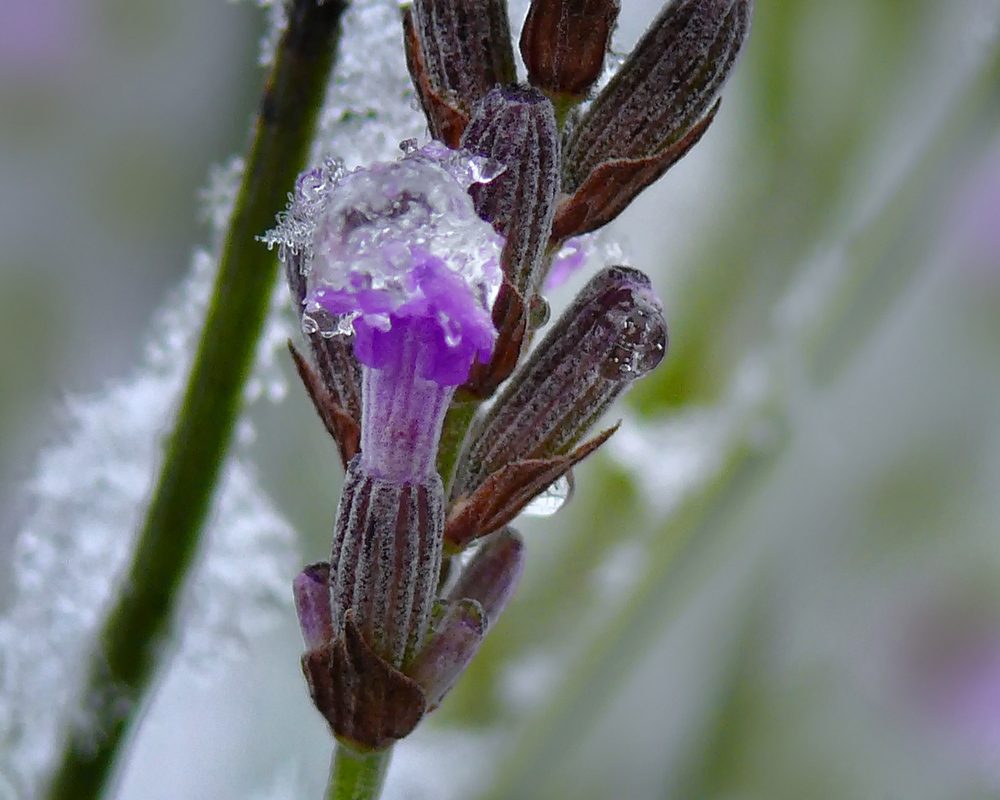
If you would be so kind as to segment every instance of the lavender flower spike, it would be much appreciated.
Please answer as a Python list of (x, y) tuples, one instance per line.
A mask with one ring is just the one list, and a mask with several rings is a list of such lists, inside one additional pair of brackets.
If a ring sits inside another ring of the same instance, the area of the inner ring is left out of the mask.
[[(350, 335), (361, 374), (360, 452), (349, 462), (336, 518), (331, 562), (308, 567), (294, 582), (296, 605), (307, 649), (301, 661), (314, 703), (342, 744), (360, 751), (382, 750), (410, 732), (427, 709), (427, 691), (406, 672), (426, 644), (441, 569), (444, 519), (444, 488), (435, 468), (442, 423), (456, 387), (467, 380), (474, 361), (489, 362), (497, 335), (491, 312), (503, 281), (500, 260), (504, 238), (477, 215), (468, 188), (498, 172), (488, 160), (433, 143), (421, 149), (409, 148), (400, 160), (346, 173), (335, 161), (300, 176), (290, 205), (266, 240), (279, 245), (295, 298), (301, 298), (303, 329), (320, 336)], [(454, 659), (439, 657), (452, 680), (468, 649), (460, 646)]]
[(477, 215), (467, 188), (490, 179), (490, 162), (432, 142), (423, 148), (410, 150), (401, 160), (343, 174), (335, 163), (304, 174), (290, 207), (267, 240), (296, 255), (305, 281), (304, 320), (332, 320), (328, 335), (354, 332), (354, 353), (362, 367), (361, 469), (372, 476), (398, 483), (423, 480), (433, 471), (441, 424), (456, 386), (464, 383), (475, 360), (488, 362), (496, 336), (490, 313), (503, 279), (499, 263), (503, 239)]

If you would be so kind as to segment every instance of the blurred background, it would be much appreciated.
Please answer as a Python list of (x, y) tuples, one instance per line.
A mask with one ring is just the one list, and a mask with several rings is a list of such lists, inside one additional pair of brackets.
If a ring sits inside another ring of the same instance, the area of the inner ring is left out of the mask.
[[(713, 127), (699, 146), (623, 215), (608, 234), (627, 261), (651, 274), (671, 322), (671, 353), (612, 415), (626, 420), (608, 447), (576, 472), (577, 497), (555, 516), (522, 520), (530, 558), (522, 587), (469, 673), (435, 715), (398, 748), (387, 794), (400, 798), (768, 798), (1000, 798), (1000, 4), (994, 0), (758, 0), (749, 44)], [(0, 0), (0, 609), (13, 602), (7, 559), (26, 511), (21, 488), (34, 472), (38, 449), (61, 440), (67, 398), (100, 394), (139, 366), (152, 318), (188, 272), (192, 251), (212, 239), (200, 194), (212, 166), (243, 150), (263, 76), (257, 64), (266, 15), (250, 3), (135, 0)], [(242, 643), (242, 655), (210, 673), (176, 667), (163, 678), (122, 776), (121, 798), (320, 797), (330, 740), (306, 696), (297, 663), (301, 647), (290, 608), (282, 606), (275, 626)], [(242, 452), (272, 501), (297, 532), (301, 562), (325, 558), (340, 476), (333, 450), (299, 387), (291, 379), (283, 401), (253, 403)], [(624, 0), (614, 49), (625, 54), (659, 8), (650, 0)], [(582, 274), (551, 298), (557, 310), (587, 278)], [(515, 28), (523, 17), (524, 2), (510, 6)]]
[[(17, 503), (17, 483), (31, 473), (34, 447), (58, 437), (61, 404), (68, 395), (94, 392), (135, 365), (143, 350), (152, 315), (189, 269), (192, 251), (207, 238), (198, 196), (211, 166), (244, 149), (263, 76), (256, 64), (266, 20), (252, 5), (186, 0), (166, 3), (149, 0), (0, 0), (0, 368), (0, 493), (6, 510)], [(0, 554), (6, 554), (15, 522), (9, 512), (0, 515)]]

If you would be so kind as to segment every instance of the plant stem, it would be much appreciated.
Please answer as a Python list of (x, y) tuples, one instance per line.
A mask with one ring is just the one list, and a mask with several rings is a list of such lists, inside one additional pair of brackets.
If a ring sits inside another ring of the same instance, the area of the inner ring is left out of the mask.
[(481, 404), (478, 399), (456, 399), (452, 404), (448, 411), (444, 421), (437, 459), (437, 468), (445, 487), (446, 497), (450, 493), (451, 483), (454, 477), (454, 472), (466, 437), (475, 415)]
[(357, 753), (339, 742), (335, 748), (327, 796), (327, 800), (377, 800), (380, 796), (391, 758), (392, 748), (368, 754)]
[(275, 284), (277, 259), (254, 238), (272, 225), (308, 155), (338, 41), (345, 1), (292, 0), (288, 7), (288, 22), (262, 97), (253, 144), (222, 252), (212, 299), (188, 383), (129, 570), (111, 604), (91, 658), (81, 704), (88, 720), (69, 732), (62, 756), (46, 795), (49, 800), (92, 800), (101, 796), (109, 784), (125, 740), (139, 717), (152, 681), (168, 653), (178, 597), (199, 546), (204, 523), (221, 470)]

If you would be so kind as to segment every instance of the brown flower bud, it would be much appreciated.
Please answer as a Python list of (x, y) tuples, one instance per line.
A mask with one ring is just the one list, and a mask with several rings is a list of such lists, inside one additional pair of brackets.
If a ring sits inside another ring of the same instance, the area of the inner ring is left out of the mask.
[(493, 473), (518, 462), (552, 459), (569, 453), (612, 402), (638, 378), (648, 373), (662, 360), (667, 344), (667, 328), (660, 301), (654, 294), (647, 277), (637, 270), (621, 266), (608, 268), (594, 277), (541, 341), (526, 363), (517, 371), (486, 415), (475, 425), (458, 465), (452, 493), (453, 500), (469, 497)]
[(555, 242), (601, 226), (622, 211), (641, 190), (655, 180), (699, 139), (711, 120), (716, 98), (732, 69), (749, 30), (752, 0), (675, 0), (659, 15), (622, 67), (572, 131), (563, 157), (563, 189), (570, 195), (558, 208), (553, 238)]
[(546, 262), (545, 253), (550, 237), (559, 182), (559, 140), (552, 104), (538, 90), (522, 86), (493, 89), (476, 104), (473, 117), (461, 140), (462, 147), (503, 165), (506, 169), (489, 183), (472, 185), (470, 192), (479, 215), (492, 223), (497, 232), (506, 237), (501, 259), (506, 281), (493, 309), (493, 319), (498, 331), (498, 338), (489, 364), (475, 364), (465, 389), (474, 396), (485, 399), (510, 375), (520, 357), (528, 320), (526, 301), (536, 290)]
[(529, 299), (535, 291), (551, 229), (559, 183), (559, 141), (553, 106), (539, 90), (524, 85), (493, 89), (475, 105), (471, 121), (461, 140), (462, 146), (471, 152), (488, 158), (507, 168), (490, 182), (471, 186), (469, 192), (474, 201), (477, 213), (492, 224), (497, 232), (506, 237), (502, 258), (505, 277), (523, 298)]
[(433, 135), (450, 146), (455, 147), (476, 102), (495, 86), (516, 81), (516, 72), (505, 0), (414, 0), (412, 5), (403, 9), (404, 40), (410, 74)]
[(533, 0), (523, 27), (520, 42), (520, 50), (528, 71), (530, 82), (552, 96), (578, 100), (584, 97), (600, 75), (612, 32), (620, 9), (619, 0)]

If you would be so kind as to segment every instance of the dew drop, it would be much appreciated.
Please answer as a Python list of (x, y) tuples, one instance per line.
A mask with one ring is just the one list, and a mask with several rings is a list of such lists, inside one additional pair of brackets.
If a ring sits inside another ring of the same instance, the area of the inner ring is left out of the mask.
[(528, 323), (530, 330), (537, 330), (549, 322), (551, 315), (551, 308), (549, 303), (545, 298), (540, 295), (535, 295), (530, 302)]
[(615, 381), (630, 380), (634, 355), (631, 349), (622, 344), (616, 344), (600, 366), (600, 375), (609, 380)]
[(522, 513), (529, 516), (542, 517), (549, 517), (559, 511), (572, 496), (574, 489), (574, 483), (572, 479), (572, 473), (568, 473), (555, 481), (541, 494), (532, 500), (524, 509)]
[(477, 184), (481, 184), (490, 183), (506, 171), (507, 166), (499, 160), (480, 157), (474, 157), (469, 160), (468, 167), (468, 176), (472, 183)]
[(301, 327), (303, 332), (307, 335), (311, 335), (319, 332), (320, 328), (319, 324), (314, 317), (304, 313), (301, 319)]
[(399, 144), (399, 148), (404, 154), (408, 155), (417, 150), (417, 139), (413, 138), (408, 138), (403, 140)]

